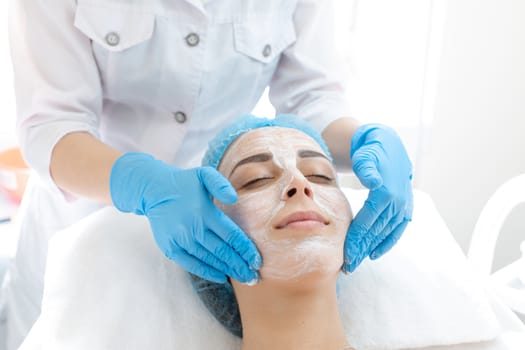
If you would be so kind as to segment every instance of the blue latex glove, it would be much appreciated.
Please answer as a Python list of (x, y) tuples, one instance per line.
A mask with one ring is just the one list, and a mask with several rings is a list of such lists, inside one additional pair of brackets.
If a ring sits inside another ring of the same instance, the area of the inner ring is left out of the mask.
[(143, 153), (126, 153), (117, 160), (112, 168), (110, 179), (110, 192), (115, 207), (124, 212), (131, 212), (148, 217), (156, 243), (166, 257), (174, 261), (191, 273), (214, 282), (225, 283), (227, 275), (243, 283), (258, 281), (257, 271), (260, 267), (262, 261), (255, 245), (235, 223), (213, 204), (212, 197), (223, 203), (232, 204), (237, 201), (237, 194), (226, 178), (212, 167), (202, 167), (185, 170), (176, 168)]
[(391, 249), (401, 236), (412, 217), (413, 205), (413, 197), (411, 184), (412, 176), (412, 166), (401, 140), (393, 129), (379, 124), (366, 124), (356, 130), (351, 141), (351, 156), (354, 172), (362, 184), (370, 190), (369, 195), (362, 209), (357, 213), (348, 230), (345, 243), (345, 261), (343, 269), (347, 272), (353, 272), (368, 255), (372, 259), (377, 259)]

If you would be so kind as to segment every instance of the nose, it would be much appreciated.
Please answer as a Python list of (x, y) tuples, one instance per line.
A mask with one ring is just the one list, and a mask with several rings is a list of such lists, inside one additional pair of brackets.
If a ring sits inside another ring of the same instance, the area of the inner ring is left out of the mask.
[(309, 198), (313, 198), (313, 192), (309, 182), (304, 176), (300, 175), (294, 175), (290, 184), (286, 187), (283, 198), (285, 200), (291, 199), (293, 197), (304, 195)]

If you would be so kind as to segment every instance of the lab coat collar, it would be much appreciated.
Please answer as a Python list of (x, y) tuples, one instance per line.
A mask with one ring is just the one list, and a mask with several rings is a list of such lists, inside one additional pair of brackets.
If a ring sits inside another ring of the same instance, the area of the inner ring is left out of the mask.
[(195, 7), (205, 15), (206, 15), (206, 11), (203, 5), (202, 0), (184, 0), (189, 3)]

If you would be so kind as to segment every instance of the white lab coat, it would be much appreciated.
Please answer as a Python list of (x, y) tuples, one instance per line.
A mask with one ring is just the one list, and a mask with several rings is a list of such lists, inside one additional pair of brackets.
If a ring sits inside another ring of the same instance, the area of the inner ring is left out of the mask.
[(39, 313), (48, 240), (52, 235), (98, 208), (97, 204), (65, 194), (55, 186), (49, 172), (51, 151), (58, 140), (66, 134), (75, 131), (89, 132), (118, 150), (146, 152), (177, 167), (197, 166), (210, 138), (235, 117), (252, 110), (266, 87), (270, 85), (270, 99), (277, 112), (299, 114), (321, 130), (332, 120), (350, 114), (344, 91), (342, 70), (333, 41), (333, 11), (330, 1), (320, 0), (12, 0), (10, 11), (10, 31), (17, 103), (19, 141), (25, 159), (38, 175), (30, 186), (21, 211), (21, 229), (17, 255), (10, 269), (10, 285), (7, 292), (8, 302), (9, 343), (13, 347), (20, 343)]

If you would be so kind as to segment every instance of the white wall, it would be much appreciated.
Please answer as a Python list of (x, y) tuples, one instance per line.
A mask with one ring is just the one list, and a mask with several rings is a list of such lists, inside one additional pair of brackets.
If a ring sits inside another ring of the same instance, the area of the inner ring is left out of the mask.
[[(403, 139), (411, 157), (413, 163), (417, 162), (419, 142), (418, 137), (423, 99), (423, 89), (425, 82), (425, 73), (432, 5), (432, 0), (336, 0), (336, 19), (338, 40), (348, 64), (348, 99), (353, 108), (354, 116), (364, 123), (373, 122), (386, 124), (396, 129)], [(345, 23), (348, 30), (348, 36), (345, 36)]]
[[(466, 251), (477, 219), (483, 206), (498, 186), (510, 178), (525, 172), (525, 0), (453, 0), (448, 4), (431, 134), (424, 147), (418, 170), (418, 186), (432, 195), (439, 211), (462, 247)], [(525, 239), (525, 205), (516, 208), (504, 226), (497, 247), (494, 266), (496, 270), (519, 257), (519, 242)]]

